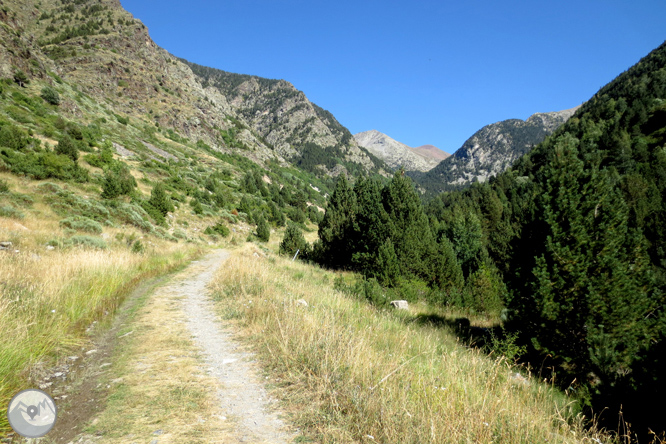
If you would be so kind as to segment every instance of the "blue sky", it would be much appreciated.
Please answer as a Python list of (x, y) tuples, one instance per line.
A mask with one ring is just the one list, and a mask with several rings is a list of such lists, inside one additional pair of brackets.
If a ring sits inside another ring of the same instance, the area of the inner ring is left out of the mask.
[(666, 40), (666, 0), (562, 0), (555, 2), (519, 0), (396, 1), (242, 0), (227, 1), (179, 0), (121, 0), (122, 6), (146, 24), (155, 42), (178, 57), (227, 71), (287, 80), (305, 93), (311, 101), (328, 110), (353, 133), (375, 129), (411, 146), (431, 144), (451, 153), (483, 125), (510, 118), (527, 119), (532, 113), (563, 110), (583, 103), (599, 89)]

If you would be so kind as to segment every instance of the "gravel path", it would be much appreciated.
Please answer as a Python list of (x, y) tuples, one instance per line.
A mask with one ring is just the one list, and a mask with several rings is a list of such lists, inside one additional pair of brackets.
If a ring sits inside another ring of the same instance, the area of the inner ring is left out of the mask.
[(236, 420), (239, 427), (238, 432), (241, 442), (281, 444), (291, 442), (294, 437), (285, 431), (285, 426), (271, 407), (271, 402), (255, 371), (251, 355), (240, 348), (233, 338), (233, 333), (224, 329), (223, 324), (215, 314), (214, 303), (210, 300), (206, 287), (223, 261), (229, 257), (229, 253), (223, 250), (219, 250), (210, 254), (200, 261), (192, 262), (192, 276), (181, 283), (182, 297), (182, 308), (187, 318), (186, 324), (196, 343), (202, 350), (209, 373), (218, 378), (222, 386), (218, 394), (222, 409), (232, 418)]

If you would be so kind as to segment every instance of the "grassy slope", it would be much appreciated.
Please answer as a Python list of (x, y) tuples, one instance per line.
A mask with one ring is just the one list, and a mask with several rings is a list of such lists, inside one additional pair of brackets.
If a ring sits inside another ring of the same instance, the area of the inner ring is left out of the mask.
[[(589, 442), (595, 436), (582, 430), (583, 418), (577, 414), (574, 401), (541, 381), (514, 377), (516, 370), (502, 357), (494, 358), (460, 344), (450, 330), (414, 322), (419, 313), (379, 311), (365, 303), (333, 290), (334, 273), (248, 246), (225, 262), (213, 284), (213, 290), (223, 317), (235, 320), (261, 357), (268, 375), (276, 383), (278, 395), (304, 434), (303, 440), (312, 439), (318, 442), (397, 442), (405, 443), (440, 442)], [(299, 305), (298, 299), (304, 299), (308, 306)]]

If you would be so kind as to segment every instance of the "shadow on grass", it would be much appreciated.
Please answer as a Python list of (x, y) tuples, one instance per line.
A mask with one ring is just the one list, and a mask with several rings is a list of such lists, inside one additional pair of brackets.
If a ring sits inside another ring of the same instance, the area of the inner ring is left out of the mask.
[(426, 325), (438, 328), (445, 328), (452, 332), (465, 345), (478, 348), (487, 348), (491, 346), (493, 338), (499, 339), (503, 339), (504, 331), (500, 326), (490, 327), (481, 327), (472, 325), (469, 319), (464, 317), (449, 317), (436, 314), (425, 314), (421, 313), (411, 318), (404, 319), (408, 323), (414, 323), (418, 325)]

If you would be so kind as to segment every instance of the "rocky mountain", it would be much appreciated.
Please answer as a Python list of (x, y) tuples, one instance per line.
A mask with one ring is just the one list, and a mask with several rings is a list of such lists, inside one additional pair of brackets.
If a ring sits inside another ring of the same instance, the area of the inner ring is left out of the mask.
[(434, 168), (423, 175), (414, 177), (428, 193), (437, 193), (450, 190), (463, 188), (476, 181), (484, 182), (491, 176), (500, 173), (508, 168), (520, 157), (542, 141), (570, 118), (579, 107), (562, 111), (543, 113), (536, 113), (524, 121), (519, 119), (509, 119), (485, 126), (468, 139), (453, 155), (444, 160)]
[(390, 167), (394, 169), (404, 167), (406, 171), (411, 171), (426, 172), (433, 168), (448, 155), (432, 145), (426, 145), (417, 148), (413, 148), (395, 140), (385, 134), (375, 130), (362, 132), (354, 135), (354, 138), (359, 145), (365, 148), (371, 153), (384, 161)]
[(438, 148), (432, 145), (422, 145), (422, 146), (410, 148), (415, 152), (429, 158), (435, 159), (439, 162), (449, 157), (451, 155), (445, 152)]
[[(32, 1), (2, 0), (0, 16), (4, 26), (0, 30), (0, 76), (11, 77), (18, 70), (56, 85), (57, 79), (76, 85), (79, 93), (101, 104), (113, 118), (117, 115), (144, 127), (172, 131), (172, 138), (181, 137), (203, 143), (217, 151), (242, 155), (263, 164), (269, 160), (301, 166), (323, 176), (336, 175), (343, 171), (379, 171), (384, 164), (357, 145), (352, 136), (332, 115), (309, 101), (304, 94), (285, 81), (238, 75), (209, 70), (217, 75), (203, 75), (205, 69), (176, 58), (153, 42), (144, 24), (122, 8), (119, 0), (52, 0)], [(65, 100), (61, 107), (66, 117), (86, 119), (86, 111), (75, 101)]]

